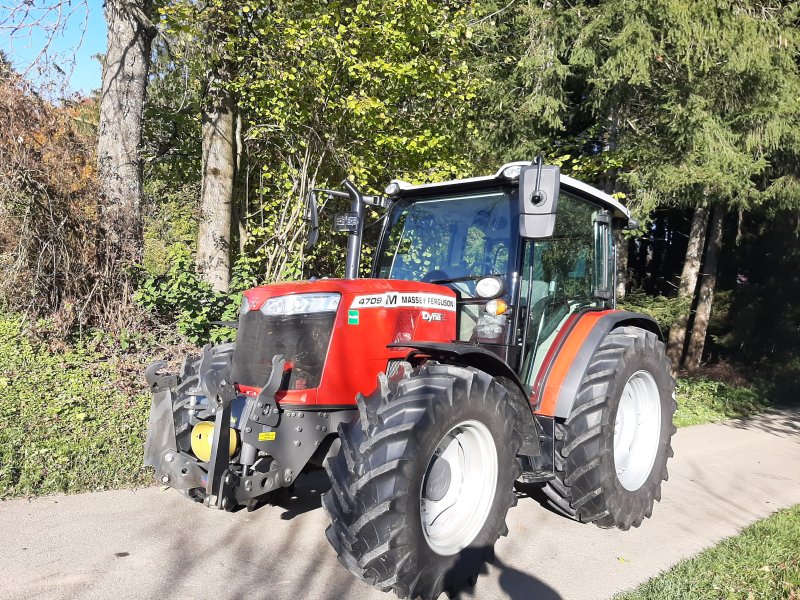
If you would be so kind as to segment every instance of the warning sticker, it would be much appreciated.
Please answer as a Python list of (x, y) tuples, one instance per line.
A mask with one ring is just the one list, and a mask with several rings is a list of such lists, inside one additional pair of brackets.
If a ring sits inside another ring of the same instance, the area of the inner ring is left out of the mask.
[(421, 293), (388, 292), (383, 294), (363, 295), (355, 297), (350, 307), (352, 309), (367, 308), (384, 308), (407, 307), (432, 308), (454, 312), (456, 309), (456, 303), (454, 298), (439, 294)]
[(268, 432), (263, 432), (259, 433), (258, 438), (259, 441), (274, 441), (276, 437), (276, 432), (274, 431), (270, 431)]

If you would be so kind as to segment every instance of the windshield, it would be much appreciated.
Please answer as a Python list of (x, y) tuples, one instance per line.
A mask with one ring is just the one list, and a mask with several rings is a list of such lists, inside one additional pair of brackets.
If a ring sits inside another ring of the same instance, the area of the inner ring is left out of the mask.
[(506, 344), (511, 322), (508, 315), (491, 315), (482, 309), (487, 300), (476, 298), (476, 280), (485, 275), (501, 275), (506, 283), (505, 300), (511, 297), (516, 252), (517, 228), (516, 193), (499, 190), (412, 200), (400, 200), (394, 203), (378, 255), (376, 273), (378, 277), (439, 283), (452, 289), (458, 294), (459, 304), (457, 334), (459, 340), (492, 344)]
[[(513, 256), (512, 239), (512, 201), (508, 192), (492, 191), (477, 194), (457, 195), (413, 201), (401, 200), (395, 203), (389, 217), (388, 227), (378, 258), (378, 277), (443, 283), (455, 280), (467, 281), (480, 276), (492, 274), (508, 274), (509, 257)], [(458, 290), (469, 297), (469, 286), (458, 286)]]

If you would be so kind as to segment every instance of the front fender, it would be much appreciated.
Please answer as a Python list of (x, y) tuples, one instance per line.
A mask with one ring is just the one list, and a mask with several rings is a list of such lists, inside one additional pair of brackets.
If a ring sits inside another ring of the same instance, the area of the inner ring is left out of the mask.
[(389, 344), (393, 348), (411, 348), (408, 358), (412, 359), (415, 355), (424, 355), (439, 362), (476, 368), (499, 380), (508, 390), (511, 395), (513, 405), (518, 415), (518, 429), (523, 441), (519, 454), (534, 457), (540, 454), (540, 432), (530, 407), (527, 392), (515, 371), (501, 357), (486, 349), (472, 344), (412, 341), (401, 343)]

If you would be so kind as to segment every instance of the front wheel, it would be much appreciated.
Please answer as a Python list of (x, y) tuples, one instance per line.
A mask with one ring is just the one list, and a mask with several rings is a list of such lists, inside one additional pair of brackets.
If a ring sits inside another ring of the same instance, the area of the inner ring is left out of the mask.
[(506, 389), (492, 377), (475, 369), (432, 363), (391, 385), (384, 378), (377, 392), (369, 398), (359, 397), (360, 421), (339, 426), (341, 449), (326, 465), (332, 486), (322, 499), (332, 523), (325, 533), (345, 566), (359, 578), (384, 591), (392, 589), (401, 597), (435, 599), (444, 591), (452, 594), (475, 579), (484, 563), (493, 558), (493, 546), (500, 535), (506, 535), (505, 516), (515, 501), (513, 482), (519, 474), (515, 456), (522, 442), (515, 430), (516, 415)]
[(639, 526), (644, 518), (651, 517), (654, 501), (661, 499), (661, 482), (667, 478), (667, 459), (672, 456), (671, 439), (674, 432), (673, 415), (676, 406), (673, 396), (674, 384), (663, 344), (654, 333), (635, 327), (623, 327), (608, 334), (592, 358), (577, 394), (571, 413), (564, 422), (557, 422), (555, 448), (556, 478), (545, 484), (544, 491), (552, 507), (562, 514), (583, 522), (593, 522), (599, 526), (626, 529)]

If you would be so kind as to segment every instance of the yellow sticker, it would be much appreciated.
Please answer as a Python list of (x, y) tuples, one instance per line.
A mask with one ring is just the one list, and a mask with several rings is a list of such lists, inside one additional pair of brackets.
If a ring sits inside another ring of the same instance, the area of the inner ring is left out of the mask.
[(259, 433), (258, 438), (259, 441), (271, 441), (275, 440), (276, 436), (276, 432), (272, 431), (268, 431), (270, 432), (263, 432)]

